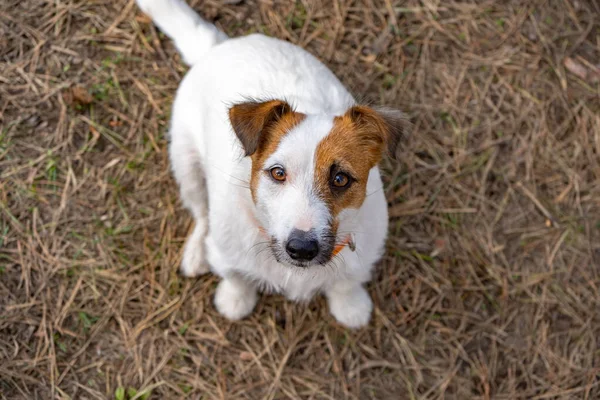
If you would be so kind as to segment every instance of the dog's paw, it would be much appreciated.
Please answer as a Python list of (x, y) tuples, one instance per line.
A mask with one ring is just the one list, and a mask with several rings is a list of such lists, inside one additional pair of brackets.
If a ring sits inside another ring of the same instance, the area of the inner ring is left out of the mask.
[(188, 240), (186, 243), (180, 269), (181, 274), (187, 277), (195, 277), (209, 272), (209, 268), (205, 260), (203, 247), (197, 243), (192, 243)]
[(214, 302), (216, 307), (220, 314), (231, 320), (239, 320), (249, 315), (255, 307), (257, 300), (257, 294), (255, 288), (248, 286), (241, 282), (237, 282), (227, 279), (223, 279), (219, 284), (216, 290)]
[(336, 292), (328, 293), (328, 299), (330, 311), (337, 321), (346, 326), (353, 329), (359, 328), (368, 324), (371, 314), (373, 306), (372, 301), (367, 291), (362, 286), (358, 286), (350, 290), (342, 292)]
[(209, 267), (205, 258), (205, 249), (203, 241), (204, 237), (204, 231), (196, 227), (185, 243), (183, 255), (180, 270), (181, 274), (187, 277), (195, 277), (209, 272)]

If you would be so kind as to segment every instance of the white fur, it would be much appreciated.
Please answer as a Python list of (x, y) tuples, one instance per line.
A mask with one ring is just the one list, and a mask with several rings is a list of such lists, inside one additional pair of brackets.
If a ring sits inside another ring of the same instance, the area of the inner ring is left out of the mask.
[[(325, 293), (331, 312), (338, 321), (352, 328), (365, 325), (370, 317), (372, 303), (363, 285), (370, 279), (372, 266), (382, 255), (388, 225), (387, 210), (379, 170), (376, 166), (369, 173), (366, 198), (360, 209), (345, 210), (340, 214), (339, 237), (351, 231), (357, 248), (353, 253), (348, 246), (327, 266), (317, 265), (302, 269), (276, 262), (256, 224), (256, 219), (274, 236), (283, 241), (292, 228), (322, 230), (329, 216), (326, 208), (312, 190), (315, 146), (329, 133), (334, 116), (342, 114), (356, 102), (331, 71), (306, 51), (290, 43), (256, 34), (229, 40), (213, 26), (202, 20), (182, 0), (137, 0), (140, 5), (174, 41), (192, 67), (180, 85), (173, 107), (170, 150), (173, 172), (179, 184), (183, 203), (194, 215), (196, 226), (184, 249), (182, 272), (189, 276), (205, 273), (207, 263), (213, 272), (223, 278), (214, 297), (218, 311), (232, 320), (242, 318), (251, 312), (257, 300), (256, 290), (279, 291), (292, 300), (307, 301), (316, 293)], [(289, 175), (287, 185), (277, 187), (265, 177), (259, 182), (257, 205), (253, 203), (249, 187), (251, 160), (245, 156), (228, 120), (227, 108), (250, 97), (261, 99), (284, 99), (308, 117), (288, 134), (266, 164), (284, 164)]]
[(231, 320), (237, 320), (245, 317), (252, 311), (257, 301), (257, 295), (256, 290), (251, 284), (247, 283), (244, 279), (234, 275), (230, 275), (227, 279), (223, 279), (218, 286), (215, 295), (215, 305), (220, 313)]

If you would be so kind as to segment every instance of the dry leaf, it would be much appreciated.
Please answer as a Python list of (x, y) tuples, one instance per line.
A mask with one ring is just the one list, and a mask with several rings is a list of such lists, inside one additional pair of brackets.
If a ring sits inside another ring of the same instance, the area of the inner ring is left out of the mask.
[(569, 57), (567, 57), (564, 61), (564, 65), (566, 69), (575, 75), (584, 80), (586, 79), (588, 74), (588, 70), (582, 65), (580, 63)]
[(84, 88), (80, 86), (76, 86), (71, 89), (72, 91), (74, 101), (84, 105), (91, 104), (93, 100), (93, 98), (91, 94)]
[(439, 238), (434, 240), (434, 246), (433, 250), (430, 255), (432, 257), (436, 257), (441, 253), (443, 252), (446, 247), (446, 241), (443, 239)]
[(374, 63), (376, 61), (377, 57), (375, 54), (370, 54), (366, 53), (369, 54), (361, 58), (366, 62), (369, 63)]
[(62, 92), (62, 97), (65, 103), (66, 104), (70, 106), (73, 105), (74, 101), (72, 91), (70, 90), (66, 90)]
[(92, 103), (93, 99), (92, 95), (84, 88), (80, 86), (76, 86), (62, 92), (62, 96), (66, 104), (70, 106), (77, 104), (82, 105), (87, 105)]
[(148, 15), (144, 14), (140, 14), (135, 17), (136, 22), (142, 23), (144, 24), (148, 24), (152, 23), (152, 20)]

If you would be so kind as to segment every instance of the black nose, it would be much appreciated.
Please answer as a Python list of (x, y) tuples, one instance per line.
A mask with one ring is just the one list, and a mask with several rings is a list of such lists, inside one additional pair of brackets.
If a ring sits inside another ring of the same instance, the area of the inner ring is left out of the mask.
[(286, 250), (288, 254), (292, 259), (302, 261), (309, 261), (315, 258), (319, 251), (318, 241), (312, 238), (309, 232), (294, 230), (290, 235), (286, 246)]

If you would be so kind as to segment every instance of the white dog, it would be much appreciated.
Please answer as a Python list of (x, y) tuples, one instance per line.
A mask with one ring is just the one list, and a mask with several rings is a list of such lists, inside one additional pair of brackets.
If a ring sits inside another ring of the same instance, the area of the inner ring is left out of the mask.
[(326, 295), (331, 313), (342, 324), (354, 328), (368, 324), (373, 304), (363, 284), (369, 281), (373, 266), (382, 256), (388, 225), (387, 206), (377, 165), (387, 148), (393, 153), (406, 124), (401, 112), (357, 105), (353, 98), (331, 71), (306, 51), (287, 42), (257, 34), (230, 39), (213, 25), (203, 20), (182, 0), (137, 0), (140, 7), (172, 39), (191, 69), (181, 83), (174, 102), (170, 132), (170, 158), (184, 205), (193, 213), (196, 225), (184, 248), (181, 270), (186, 276), (198, 276), (211, 270), (222, 278), (215, 295), (215, 305), (221, 314), (233, 320), (249, 315), (257, 303), (257, 290), (280, 292), (295, 301), (307, 301), (318, 292)]

